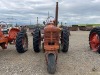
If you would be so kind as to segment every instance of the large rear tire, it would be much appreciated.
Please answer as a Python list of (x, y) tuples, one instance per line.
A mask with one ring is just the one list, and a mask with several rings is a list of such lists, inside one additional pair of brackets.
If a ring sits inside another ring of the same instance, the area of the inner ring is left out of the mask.
[(100, 53), (100, 27), (95, 27), (97, 28), (93, 28), (90, 32), (89, 37), (89, 42), (90, 48), (92, 51)]
[(19, 32), (16, 38), (16, 49), (18, 53), (23, 53), (27, 51), (28, 49), (28, 40), (27, 33), (20, 31), (22, 32)]
[(39, 28), (36, 28), (33, 35), (33, 47), (34, 51), (38, 53), (39, 51), (40, 53), (41, 41), (41, 33)]
[(56, 62), (54, 54), (49, 54), (48, 57), (47, 69), (48, 73), (53, 74), (55, 73), (56, 69)]
[(67, 51), (68, 53), (69, 43), (69, 34), (68, 30), (63, 28), (61, 32), (61, 48), (62, 52), (66, 53)]

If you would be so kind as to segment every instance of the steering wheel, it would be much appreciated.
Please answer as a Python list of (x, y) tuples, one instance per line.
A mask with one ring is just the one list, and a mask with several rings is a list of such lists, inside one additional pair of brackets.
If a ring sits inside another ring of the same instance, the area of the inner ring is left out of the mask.
[(51, 23), (49, 22), (54, 20), (54, 17), (53, 16), (49, 16), (46, 21), (46, 25), (47, 23)]

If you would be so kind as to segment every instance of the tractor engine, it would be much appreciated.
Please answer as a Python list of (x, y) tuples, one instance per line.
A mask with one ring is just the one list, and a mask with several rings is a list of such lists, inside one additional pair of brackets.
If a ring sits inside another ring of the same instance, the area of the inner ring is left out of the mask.
[(54, 51), (59, 49), (59, 45), (60, 35), (59, 36), (60, 32), (60, 29), (55, 26), (51, 23), (52, 24), (47, 25), (44, 29), (44, 50), (49, 51)]

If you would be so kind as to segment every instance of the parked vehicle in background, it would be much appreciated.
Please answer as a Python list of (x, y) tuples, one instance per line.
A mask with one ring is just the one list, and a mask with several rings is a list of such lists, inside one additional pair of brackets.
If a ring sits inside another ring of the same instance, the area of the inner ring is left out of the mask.
[(1, 30), (4, 34), (8, 34), (9, 29), (7, 27), (3, 27)]

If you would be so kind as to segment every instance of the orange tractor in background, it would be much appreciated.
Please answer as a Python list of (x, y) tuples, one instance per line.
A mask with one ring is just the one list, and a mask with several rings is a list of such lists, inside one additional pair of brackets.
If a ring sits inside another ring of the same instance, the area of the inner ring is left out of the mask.
[(28, 47), (28, 40), (25, 28), (24, 27), (20, 29), (16, 28), (11, 28), (8, 33), (8, 35), (3, 34), (3, 32), (2, 32), (0, 27), (0, 45), (2, 49), (7, 49), (8, 44), (12, 44), (16, 45), (16, 48), (17, 52), (21, 53), (25, 53), (23, 52), (27, 51)]
[(66, 53), (68, 51), (69, 43), (69, 35), (68, 30), (64, 28), (60, 29), (61, 28), (57, 27), (58, 21), (58, 2), (56, 2), (56, 13), (55, 18), (54, 20), (50, 20), (50, 17), (48, 17), (47, 22), (45, 25), (44, 30), (44, 34), (42, 38), (41, 33), (41, 31), (39, 27), (38, 27), (34, 30), (33, 39), (33, 47), (34, 51), (38, 53), (39, 52), (41, 51), (41, 42), (42, 44), (42, 48), (45, 54), (45, 57), (47, 65), (47, 70), (50, 74), (54, 74), (56, 70), (56, 66), (58, 54), (60, 51), (61, 49), (62, 51), (62, 52)]

